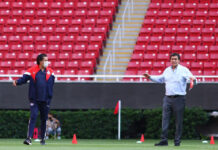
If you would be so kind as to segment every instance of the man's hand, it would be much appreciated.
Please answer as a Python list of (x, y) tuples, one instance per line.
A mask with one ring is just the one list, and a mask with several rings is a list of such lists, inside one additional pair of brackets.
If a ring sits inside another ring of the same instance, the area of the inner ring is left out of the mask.
[(190, 77), (190, 83), (189, 92), (194, 86), (195, 85), (197, 84), (196, 78), (194, 77)]
[(13, 86), (17, 86), (17, 81), (15, 79), (13, 82)]
[(146, 73), (142, 75), (145, 76), (148, 80), (150, 77), (150, 75)]
[(190, 77), (190, 80), (194, 80), (192, 81), (196, 80), (196, 77)]

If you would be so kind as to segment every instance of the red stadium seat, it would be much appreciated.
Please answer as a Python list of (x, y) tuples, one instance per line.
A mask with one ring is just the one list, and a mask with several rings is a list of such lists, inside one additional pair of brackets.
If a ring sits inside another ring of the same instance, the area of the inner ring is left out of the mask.
[(66, 10), (74, 10), (72, 9), (76, 8), (76, 3), (71, 1), (69, 2), (64, 2), (63, 5), (63, 9)]
[(129, 62), (128, 65), (127, 70), (132, 70), (135, 71), (133, 70), (138, 70), (140, 66), (140, 63), (137, 61), (132, 61), (134, 62)]
[[(169, 36), (167, 37), (171, 36), (175, 36), (176, 34), (176, 28), (172, 27), (174, 28), (165, 28), (165, 36)], [(169, 25), (169, 24), (168, 23), (168, 25)]]
[(155, 61), (156, 59), (156, 54), (155, 53), (153, 54), (145, 54), (144, 57), (144, 61)]
[(202, 33), (201, 29), (202, 30), (199, 26), (198, 28), (190, 28), (190, 31), (189, 32), (190, 36), (198, 37), (201, 36), (201, 31)]
[(203, 68), (203, 63), (201, 62), (191, 62), (191, 69), (197, 71), (198, 70), (202, 70)]
[(201, 37), (201, 36), (196, 37), (198, 36), (193, 37), (195, 36), (189, 38), (189, 44), (192, 45), (197, 45), (195, 46), (201, 45), (202, 38)]
[(86, 45), (75, 45), (74, 48), (74, 52), (78, 52), (79, 54), (79, 52), (84, 53), (85, 52), (87, 48), (86, 49)]
[[(51, 27), (55, 28), (57, 24), (57, 20), (55, 19), (49, 19), (45, 20), (45, 25)], [(59, 23), (60, 23), (60, 22), (59, 21)]]
[(60, 35), (65, 35), (67, 31), (67, 28), (65, 27), (57, 27), (55, 30), (55, 34)]
[(141, 62), (143, 59), (143, 54), (141, 53), (137, 54), (139, 53), (135, 54), (133, 53), (131, 57), (131, 61), (137, 61)]
[(23, 71), (26, 67), (25, 66), (25, 62), (23, 61), (18, 61), (14, 63), (14, 68), (19, 69), (23, 69)]
[(174, 19), (169, 19), (168, 22), (168, 28), (178, 28), (179, 27), (180, 19), (178, 18)]
[(68, 62), (70, 57), (68, 53), (61, 53), (58, 55), (58, 59), (61, 61)]
[(151, 61), (147, 61), (145, 62), (141, 62), (140, 67), (142, 70), (151, 70), (153, 67), (153, 63)]
[(172, 52), (175, 53), (179, 53), (179, 54), (183, 53), (184, 49), (184, 46), (182, 45), (173, 45), (172, 48)]
[(56, 53), (48, 53), (47, 55), (50, 62), (55, 62), (57, 59)]
[(38, 53), (46, 53), (48, 48), (47, 49), (47, 45), (45, 44), (37, 44), (39, 45), (35, 45), (35, 51)]
[(59, 44), (63, 41), (61, 41), (61, 37), (59, 35), (57, 36), (49, 36), (48, 41), (49, 44)]
[(204, 66), (203, 64), (205, 70), (214, 70), (216, 67), (216, 62), (204, 62)]
[(89, 9), (92, 10), (96, 10), (100, 11), (102, 7), (102, 2), (98, 1), (99, 2), (90, 2), (89, 5)]
[(48, 14), (50, 19), (51, 18), (57, 19), (61, 17), (62, 16), (61, 11), (57, 9), (58, 10), (50, 10)]
[(14, 52), (18, 53), (22, 51), (22, 45), (18, 44), (19, 45), (11, 45), (11, 52), (13, 52), (14, 54)]
[(159, 53), (165, 53), (163, 54), (169, 53), (167, 54), (171, 53), (171, 45), (160, 45), (159, 48)]
[(21, 53), (19, 54), (18, 55), (18, 60), (28, 61), (30, 58), (30, 57), (29, 53)]
[(54, 66), (52, 66), (56, 69), (65, 69), (65, 62), (63, 61), (59, 62), (54, 62)]
[[(82, 69), (78, 72), (88, 74), (93, 73), (95, 66), (100, 54), (102, 54), (102, 49), (106, 40), (112, 22), (115, 18), (115, 14), (118, 4), (117, 0), (79, 0), (74, 1), (60, 0), (56, 0), (42, 1), (38, 0), (33, 2), (24, 0), (23, 1), (3, 2), (0, 3), (0, 17), (1, 15), (0, 24), (1, 33), (0, 42), (0, 52), (5, 62), (8, 62), (4, 55), (13, 52), (17, 55), (16, 61), (20, 62), (24, 60), (25, 64), (24, 68), (29, 67), (26, 62), (29, 61), (34, 61), (38, 53), (47, 53), (51, 61), (51, 67), (60, 71), (59, 74), (64, 73), (64, 69), (68, 68), (68, 63), (73, 59), (74, 53), (81, 53), (82, 57), (78, 59), (78, 65), (76, 71), (83, 65)], [(149, 61), (153, 64), (153, 61), (168, 61), (167, 55), (168, 55), (175, 50), (174, 46), (188, 45), (192, 46), (191, 42), (180, 43), (179, 37), (189, 36), (189, 29), (185, 33), (180, 30), (181, 26), (189, 26), (189, 24), (182, 20), (187, 19), (186, 17), (193, 18), (192, 14), (185, 15), (185, 12), (198, 11), (205, 11), (202, 9), (209, 9), (211, 6), (197, 4), (197, 6), (193, 5), (190, 8), (195, 10), (186, 10), (186, 2), (183, 0), (163, 0), (151, 5), (145, 18), (154, 18), (143, 22), (145, 23), (142, 25), (146, 28), (151, 28), (151, 30), (147, 32), (141, 32), (140, 34), (143, 38), (137, 41), (138, 46), (136, 46), (132, 56), (132, 60)], [(214, 28), (213, 36), (215, 37), (213, 45), (203, 37), (201, 41), (197, 44), (201, 46), (208, 45), (214, 46), (216, 41), (215, 32), (215, 23), (212, 21), (205, 21), (205, 28)], [(208, 11), (207, 19), (214, 18), (211, 14), (215, 14), (216, 9), (212, 8), (212, 12)], [(14, 61), (16, 60), (12, 59), (10, 70), (15, 67)], [(84, 68), (90, 60), (93, 66)], [(195, 54), (205, 54), (205, 52), (200, 50)], [(167, 41), (167, 37), (172, 37), (173, 35), (176, 39), (172, 39)], [(160, 72), (162, 69), (155, 68), (154, 71)], [(166, 28), (172, 28), (171, 32), (167, 32)], [(205, 32), (202, 36), (211, 34), (212, 33)], [(84, 29), (91, 27), (92, 31), (86, 30)], [(140, 69), (141, 69), (139, 65), (136, 75)], [(211, 52), (208, 49), (209, 57)], [(23, 70), (17, 69), (20, 73)], [(180, 51), (185, 53), (188, 51)], [(15, 38), (19, 35), (19, 38)], [(151, 71), (152, 68), (147, 71)], [(85, 80), (88, 78), (82, 78)]]
[(63, 44), (71, 44), (71, 45), (75, 43), (76, 39), (76, 37), (72, 35), (70, 36), (63, 36), (62, 43)]
[(35, 39), (36, 44), (47, 44), (47, 36), (36, 36)]
[(80, 65), (79, 61), (70, 61), (69, 63), (68, 61), (67, 67), (66, 65), (67, 69), (77, 69), (77, 71)]
[(189, 40), (188, 37), (189, 36), (180, 36), (182, 37), (178, 36), (177, 35), (176, 41), (176, 45), (183, 45), (183, 46), (187, 45)]
[(158, 49), (158, 45), (149, 45), (146, 47), (146, 51), (145, 52), (149, 54), (152, 54), (157, 53), (159, 48)]
[(7, 44), (8, 40), (7, 41), (7, 36), (3, 35), (5, 36), (0, 36), (0, 44)]
[(184, 62), (185, 61), (189, 61), (193, 62), (196, 61), (196, 54), (194, 53), (192, 54), (184, 54), (183, 57)]
[(146, 46), (144, 45), (138, 45), (136, 44), (134, 48), (134, 51), (132, 52), (139, 54), (140, 53), (144, 53), (145, 49), (146, 51)]
[(44, 29), (43, 27), (41, 31), (43, 35), (52, 35), (54, 31), (55, 30), (51, 27), (44, 27)]
[(193, 20), (193, 22), (192, 27), (195, 28), (200, 28), (200, 29), (204, 27), (204, 20)]
[(177, 36), (183, 37), (182, 36), (184, 37), (189, 35), (189, 28), (187, 27), (183, 28), (178, 28), (177, 31)]
[(33, 36), (22, 36), (22, 44), (33, 44), (34, 40)]
[(165, 69), (166, 65), (165, 67), (165, 62), (163, 61), (161, 62), (153, 62), (153, 69), (156, 70), (161, 70)]
[(29, 35), (36, 36), (36, 35), (40, 35), (41, 31), (39, 27), (38, 26), (36, 27), (30, 27), (29, 30)]
[(187, 53), (195, 53), (196, 51), (196, 46), (195, 45), (191, 46), (192, 45), (186, 45), (188, 46), (184, 46), (184, 51), (185, 55)]
[(157, 60), (159, 61), (163, 61), (167, 62), (169, 59), (169, 54), (157, 54)]
[(209, 57), (209, 54), (198, 54), (197, 57), (197, 61), (205, 61), (203, 62), (208, 61)]
[(69, 45), (62, 45), (60, 48), (60, 52), (72, 52), (73, 51), (73, 47), (70, 43)]

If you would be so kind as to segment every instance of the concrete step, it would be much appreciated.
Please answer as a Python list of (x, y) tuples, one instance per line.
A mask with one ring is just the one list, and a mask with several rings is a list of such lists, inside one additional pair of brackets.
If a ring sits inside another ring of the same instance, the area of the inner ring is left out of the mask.
[[(138, 32), (126, 31), (125, 32), (125, 36), (138, 36), (139, 33)], [(116, 35), (116, 31), (113, 30), (112, 32), (111, 30), (110, 37), (112, 36), (115, 36)]]
[[(116, 61), (115, 65), (116, 64), (126, 64), (130, 61)], [(104, 60), (102, 60), (102, 62), (104, 65), (106, 61)], [(101, 64), (100, 63), (100, 65), (101, 65)]]
[[(117, 68), (113, 69), (112, 68), (113, 72), (124, 72), (125, 71), (125, 67), (123, 70), (119, 69), (115, 69)], [(99, 72), (104, 72), (104, 69), (98, 69)], [(106, 69), (105, 72), (110, 72), (110, 69)]]
[[(119, 40), (118, 38), (115, 42), (116, 49), (115, 54), (115, 64), (112, 65), (112, 74), (124, 74), (130, 58), (131, 58), (132, 52), (134, 48), (136, 41), (144, 19), (145, 13), (146, 15), (147, 8), (150, 2), (150, 0), (134, 0), (134, 10), (129, 19), (127, 13), (124, 18), (125, 22), (124, 36), (122, 39), (122, 43), (120, 47), (119, 44)], [(122, 25), (123, 13), (123, 12), (125, 8), (126, 0), (122, 0), (122, 5), (119, 6), (119, 12), (116, 16), (116, 20), (113, 24), (113, 29), (114, 30), (110, 31), (110, 35), (108, 39), (107, 40), (107, 44), (104, 50), (103, 56), (100, 57), (100, 63), (97, 67), (97, 74), (103, 74), (104, 72), (104, 66), (108, 57), (108, 54), (112, 52), (113, 48), (114, 41), (114, 37), (117, 31), (119, 25)], [(110, 66), (109, 62), (106, 66), (106, 74), (111, 74), (110, 71)]]
[[(124, 31), (133, 31), (138, 32), (141, 28), (141, 24), (135, 27), (133, 26), (125, 26), (125, 27)], [(118, 27), (119, 26), (114, 26), (113, 30), (116, 30)]]
[[(137, 38), (135, 37), (128, 36), (130, 37), (123, 38), (121, 41), (121, 42), (128, 41), (136, 41)], [(111, 38), (109, 39), (108, 40), (109, 43), (112, 42), (115, 40)], [(117, 41), (116, 39), (116, 42), (119, 42), (119, 40)], [(110, 41), (111, 42), (109, 42), (109, 41)]]
[[(135, 41), (122, 41), (122, 44), (133, 45), (135, 44)], [(108, 41), (107, 44), (109, 44), (109, 45), (114, 43), (112, 42), (114, 41)], [(119, 41), (115, 41), (116, 44), (115, 45), (119, 46)]]
[[(142, 24), (141, 23), (131, 24), (126, 24), (127, 22), (125, 24), (125, 28), (141, 28)], [(114, 23), (113, 29), (118, 28), (121, 23), (116, 23), (115, 25)], [(122, 27), (122, 26), (121, 25), (121, 27)]]
[[(115, 55), (128, 55), (133, 54), (129, 51), (117, 51), (116, 50)], [(108, 54), (112, 51), (110, 50), (104, 50), (103, 54), (107, 55)]]
[[(144, 20), (144, 17), (135, 17), (130, 19), (133, 21), (138, 20)], [(117, 20), (122, 20), (122, 17), (116, 17)], [(128, 20), (128, 17), (124, 17), (125, 20)]]

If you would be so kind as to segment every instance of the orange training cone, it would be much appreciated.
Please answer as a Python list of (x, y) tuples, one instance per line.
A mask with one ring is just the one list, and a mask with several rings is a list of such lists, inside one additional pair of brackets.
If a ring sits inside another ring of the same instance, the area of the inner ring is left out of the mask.
[(211, 136), (210, 144), (215, 144), (214, 139), (214, 138), (215, 137)]
[(144, 142), (144, 134), (141, 135), (141, 140), (139, 141)]
[(77, 144), (76, 134), (73, 135), (72, 144)]
[(33, 139), (38, 139), (38, 128), (34, 128)]

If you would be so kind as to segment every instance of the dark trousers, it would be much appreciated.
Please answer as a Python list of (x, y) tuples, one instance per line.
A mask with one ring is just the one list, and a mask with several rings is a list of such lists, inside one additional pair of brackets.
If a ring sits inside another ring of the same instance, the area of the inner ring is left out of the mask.
[(38, 114), (38, 111), (40, 111), (41, 128), (41, 139), (44, 139), (46, 130), (46, 121), (48, 117), (49, 107), (47, 104), (47, 102), (43, 102), (37, 101), (35, 102), (31, 102), (30, 105), (30, 118), (28, 126), (28, 130), (27, 137), (31, 137), (30, 138), (34, 135), (33, 134), (34, 129)]
[(185, 96), (171, 97), (169, 97), (165, 96), (163, 100), (163, 104), (162, 119), (162, 133), (161, 135), (162, 141), (167, 141), (168, 139), (168, 129), (170, 121), (170, 117), (173, 111), (174, 116), (175, 114), (176, 122), (176, 130), (174, 142), (176, 143), (180, 143), (181, 138), (182, 134), (183, 117), (185, 105)]

